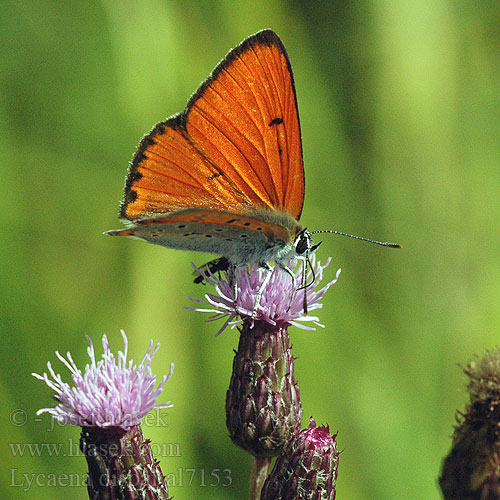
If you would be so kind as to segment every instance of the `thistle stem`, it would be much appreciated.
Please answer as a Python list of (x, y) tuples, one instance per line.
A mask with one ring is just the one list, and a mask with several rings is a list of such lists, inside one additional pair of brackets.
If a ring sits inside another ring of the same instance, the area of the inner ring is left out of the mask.
[(250, 489), (249, 500), (259, 500), (261, 491), (265, 481), (269, 473), (270, 468), (272, 459), (265, 457), (254, 457), (252, 464), (251, 474), (250, 481)]

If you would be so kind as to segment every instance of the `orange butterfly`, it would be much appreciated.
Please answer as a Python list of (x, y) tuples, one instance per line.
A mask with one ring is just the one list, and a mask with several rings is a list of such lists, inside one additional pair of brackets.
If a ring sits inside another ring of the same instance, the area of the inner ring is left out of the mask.
[(284, 263), (293, 258), (306, 258), (315, 249), (311, 235), (299, 222), (304, 200), (304, 174), (300, 127), (292, 69), (285, 47), (277, 34), (270, 30), (263, 30), (251, 36), (229, 52), (191, 98), (183, 112), (157, 124), (142, 140), (132, 162), (126, 181), (124, 197), (121, 206), (121, 217), (132, 224), (129, 228), (105, 233), (114, 236), (130, 236), (171, 248), (214, 253), (225, 257), (232, 266), (255, 263), (269, 269), (268, 263), (272, 261), (292, 275)]

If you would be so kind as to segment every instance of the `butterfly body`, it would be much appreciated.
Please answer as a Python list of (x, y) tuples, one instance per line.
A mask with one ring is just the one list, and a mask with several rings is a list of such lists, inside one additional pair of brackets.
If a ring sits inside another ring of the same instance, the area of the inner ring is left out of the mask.
[[(202, 268), (201, 281), (207, 273), (228, 270), (233, 277), (236, 266), (254, 263), (269, 270), (257, 294), (253, 314), (254, 318), (262, 294), (270, 277), (272, 262), (289, 274), (295, 288), (295, 276), (285, 264), (289, 260), (298, 258), (306, 262), (319, 245), (313, 245), (312, 235), (299, 224), (304, 200), (305, 183), (300, 126), (293, 74), (287, 52), (278, 35), (271, 30), (262, 30), (249, 37), (229, 52), (191, 97), (184, 110), (157, 124), (141, 141), (128, 171), (120, 213), (128, 228), (106, 232), (112, 236), (129, 236), (169, 248), (213, 253), (221, 256)], [(336, 231), (316, 231), (344, 235), (390, 247), (400, 248), (398, 244), (371, 240)]]

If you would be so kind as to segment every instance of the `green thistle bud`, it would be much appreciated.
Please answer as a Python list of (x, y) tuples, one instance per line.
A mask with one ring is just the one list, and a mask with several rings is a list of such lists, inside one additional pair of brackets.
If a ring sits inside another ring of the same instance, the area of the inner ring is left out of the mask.
[(336, 437), (330, 434), (328, 426), (317, 426), (311, 417), (309, 427), (294, 436), (277, 459), (274, 468), (264, 484), (261, 494), (261, 500), (334, 500), (336, 495), (335, 487), (337, 475), (339, 454), (337, 450)]
[(256, 321), (252, 328), (252, 319), (245, 319), (240, 338), (238, 349), (233, 362), (233, 371), (226, 399), (226, 424), (233, 442), (257, 457), (272, 457), (277, 456), (294, 433), (300, 428), (303, 412), (300, 402), (299, 390), (294, 378), (294, 358), (291, 354), (288, 332), (286, 326), (272, 326), (264, 321)]
[(469, 378), (468, 388), (470, 395), (470, 402), (464, 414), (460, 414), (457, 418), (458, 423), (454, 431), (452, 447), (450, 452), (443, 463), (442, 473), (439, 481), (445, 500), (495, 500), (500, 499), (500, 351), (491, 353), (487, 352), (483, 358), (472, 361), (464, 371)]
[(149, 440), (144, 439), (140, 426), (138, 425), (128, 430), (117, 427), (107, 429), (96, 427), (83, 427), (80, 440), (80, 447), (87, 460), (89, 472), (87, 486), (90, 500), (126, 499), (131, 500), (168, 500), (168, 489), (158, 461), (154, 459)]

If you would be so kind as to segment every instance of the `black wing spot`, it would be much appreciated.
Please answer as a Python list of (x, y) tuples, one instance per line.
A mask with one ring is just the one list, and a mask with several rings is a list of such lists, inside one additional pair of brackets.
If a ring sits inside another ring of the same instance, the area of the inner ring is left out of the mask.
[(240, 237), (242, 238), (246, 238), (249, 236), (246, 234), (241, 234)]
[(186, 227), (186, 225), (184, 224), (180, 224), (176, 226), (178, 227), (176, 228), (181, 229)]
[(271, 121), (268, 125), (269, 126), (278, 125), (283, 123), (283, 119), (281, 117), (277, 117), (272, 120)]
[(134, 172), (134, 173), (130, 175), (129, 180), (130, 183), (132, 183), (141, 179), (142, 179), (143, 175), (141, 172), (137, 171)]
[(278, 152), (281, 157), (283, 151), (282, 151), (281, 147), (279, 147)]
[[(153, 138), (158, 134), (164, 134), (165, 132), (166, 126), (165, 122), (159, 122), (155, 127), (154, 132), (155, 133), (151, 134), (151, 138)], [(155, 140), (154, 142), (156, 142)]]
[(257, 227), (256, 229), (257, 231), (261, 231), (264, 229), (261, 227)]
[(244, 222), (243, 225), (246, 226), (250, 226), (251, 224), (251, 223), (247, 221), (248, 222)]
[(219, 172), (217, 173), (212, 175), (208, 177), (208, 181), (214, 180), (216, 178), (223, 175), (223, 173)]
[(210, 234), (205, 234), (206, 239), (207, 238), (211, 238), (213, 236)]
[(224, 230), (221, 228), (216, 228), (215, 231), (217, 232), (221, 232)]
[[(156, 141), (153, 135), (152, 135), (145, 137), (143, 140), (142, 146), (144, 146), (148, 147), (153, 145), (156, 144)], [(142, 154), (144, 155), (144, 151)], [(163, 132), (161, 133), (164, 133), (164, 129)]]
[(143, 162), (143, 161), (147, 159), (146, 154), (145, 156), (144, 152), (138, 152), (135, 158), (136, 164), (138, 165)]
[(228, 224), (232, 224), (238, 220), (236, 219), (229, 219), (231, 220), (227, 220), (226, 223)]
[(131, 189), (125, 193), (124, 204), (125, 205), (127, 205), (136, 201), (138, 197), (138, 195), (137, 191)]

